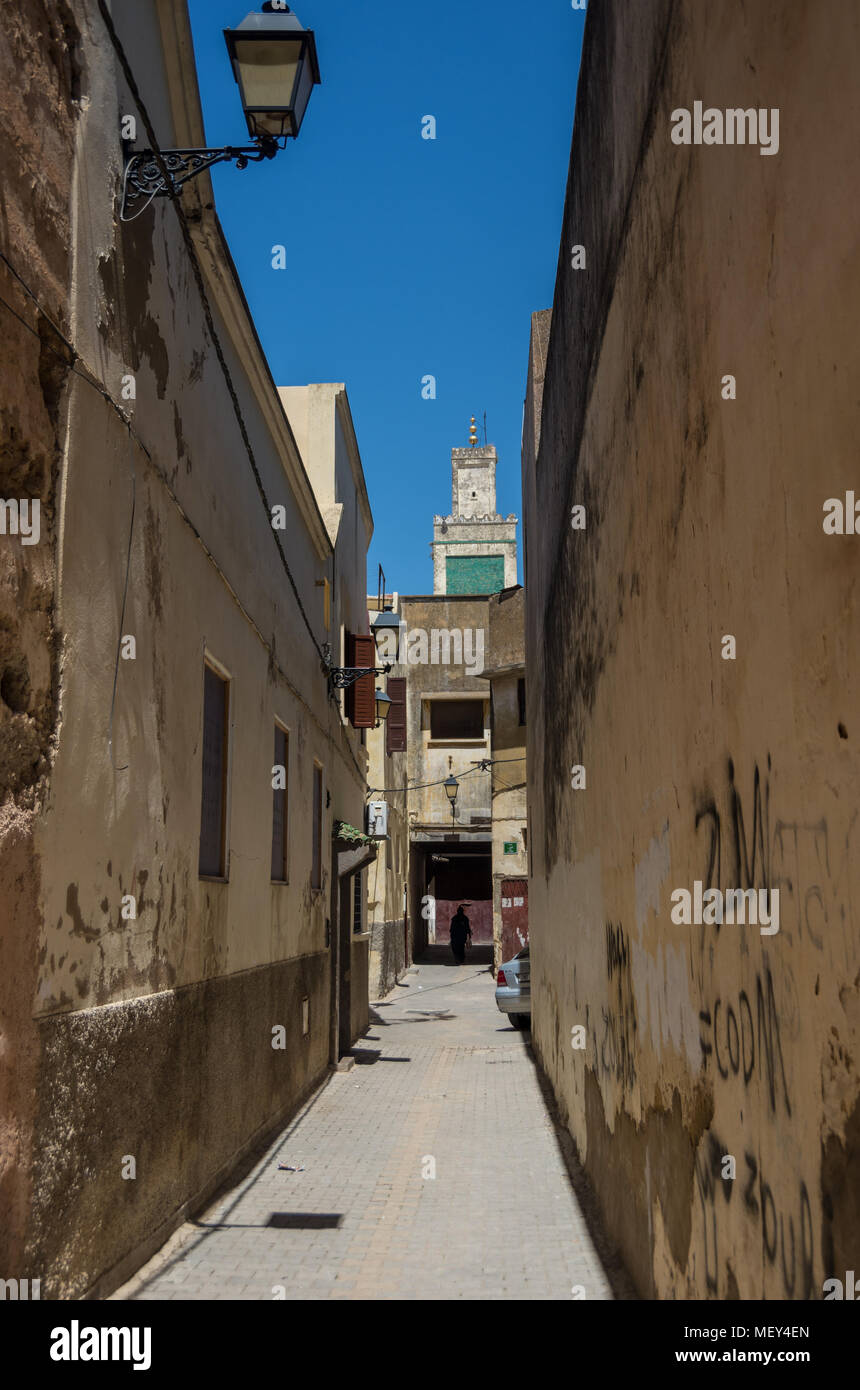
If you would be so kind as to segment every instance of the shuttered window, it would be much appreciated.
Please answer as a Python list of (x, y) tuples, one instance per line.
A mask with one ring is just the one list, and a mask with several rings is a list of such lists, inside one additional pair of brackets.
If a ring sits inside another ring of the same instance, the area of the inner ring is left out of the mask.
[(318, 764), (314, 764), (313, 773), (312, 857), (311, 887), (316, 890), (322, 887), (322, 834), (323, 812), (323, 770)]
[(386, 750), (389, 755), (395, 752), (407, 751), (406, 696), (406, 678), (389, 677), (387, 684), (387, 693), (392, 702), (386, 722)]
[(353, 929), (354, 933), (361, 933), (363, 930), (363, 872), (358, 872), (354, 876), (353, 913)]
[[(346, 710), (348, 718), (355, 728), (373, 728), (376, 722), (375, 701), (375, 675), (372, 673), (360, 678), (347, 688)], [(347, 656), (346, 665), (355, 668), (370, 668), (375, 666), (375, 646), (373, 637), (351, 634), (347, 635)]]
[(277, 778), (273, 775), (273, 782), (283, 781), (283, 787), (277, 785), (273, 786), (273, 808), (271, 862), (271, 877), (273, 881), (286, 883), (288, 879), (288, 801), (289, 751), (288, 736), (285, 730), (276, 724), (274, 732), (274, 752), (273, 767), (278, 770), (283, 768), (283, 773)]
[(210, 877), (225, 877), (228, 735), (228, 681), (224, 679), (209, 665), (204, 664), (204, 679), (201, 826), (199, 856), (199, 875)]

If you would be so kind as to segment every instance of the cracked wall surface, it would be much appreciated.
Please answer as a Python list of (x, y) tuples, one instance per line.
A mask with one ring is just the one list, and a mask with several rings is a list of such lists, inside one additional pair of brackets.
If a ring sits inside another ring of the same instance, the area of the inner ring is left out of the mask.
[[(69, 4), (35, 3), (6, 10), (0, 47), (0, 107), (4, 137), (0, 154), (0, 268), (0, 380), (0, 499), (39, 505), (39, 543), (27, 544), (7, 526), (0, 538), (0, 1037), (0, 1231), (5, 1232), (4, 1264), (10, 1273), (21, 1269), (30, 1186), (31, 1147), (39, 1048), (32, 1013), (37, 964), (39, 858), (32, 830), (45, 801), (48, 773), (56, 748), (60, 647), (55, 618), (58, 487), (63, 441), (63, 413), (70, 358), (62, 339), (69, 329), (67, 297), (71, 274), (69, 247), (71, 174), (76, 126), (86, 85), (78, 28)], [(24, 271), (30, 295), (19, 281)]]

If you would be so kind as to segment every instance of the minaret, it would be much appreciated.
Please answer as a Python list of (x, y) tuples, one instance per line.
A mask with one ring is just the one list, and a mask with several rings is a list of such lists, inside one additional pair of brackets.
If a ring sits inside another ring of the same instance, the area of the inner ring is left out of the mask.
[(495, 446), (479, 446), (474, 415), (470, 423), (468, 448), (452, 448), (452, 503), (450, 516), (434, 516), (434, 594), (489, 594), (517, 584), (516, 515), (502, 516), (496, 512), (496, 473), (497, 454)]

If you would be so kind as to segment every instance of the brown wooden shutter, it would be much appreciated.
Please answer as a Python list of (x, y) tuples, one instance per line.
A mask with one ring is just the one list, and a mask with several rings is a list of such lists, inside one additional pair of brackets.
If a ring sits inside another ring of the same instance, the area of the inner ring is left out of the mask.
[[(348, 687), (346, 707), (349, 720), (355, 728), (373, 728), (376, 721), (375, 696), (375, 675), (371, 674), (360, 678)], [(365, 668), (375, 666), (375, 645), (373, 637), (353, 634), (348, 634), (347, 651), (347, 666)]]
[[(286, 882), (288, 878), (287, 867), (287, 792), (286, 788), (273, 788), (273, 816), (271, 862), (271, 877), (273, 881)], [(286, 732), (276, 725), (274, 733), (274, 767), (284, 766), (286, 781), (288, 777), (288, 742)]]
[(387, 684), (387, 693), (392, 702), (386, 722), (386, 750), (389, 755), (395, 752), (407, 750), (406, 697), (406, 678), (389, 677)]
[(322, 882), (322, 837), (323, 815), (323, 772), (319, 766), (314, 765), (313, 772), (312, 833), (312, 852), (311, 885), (312, 889), (320, 889)]
[(201, 828), (198, 871), (200, 875), (219, 877), (225, 873), (224, 856), (225, 842), (228, 710), (227, 683), (210, 666), (204, 665), (204, 680)]

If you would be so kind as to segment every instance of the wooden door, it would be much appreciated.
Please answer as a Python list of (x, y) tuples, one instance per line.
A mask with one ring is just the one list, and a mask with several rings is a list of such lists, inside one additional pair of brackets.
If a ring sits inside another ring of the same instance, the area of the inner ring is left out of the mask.
[(501, 890), (501, 961), (510, 960), (529, 943), (528, 926), (528, 880), (523, 878), (502, 879)]

